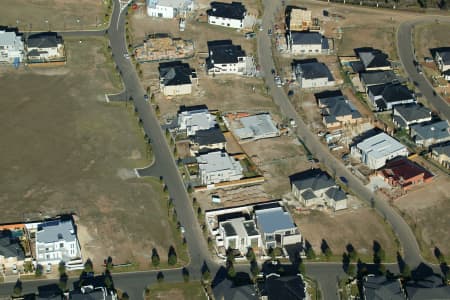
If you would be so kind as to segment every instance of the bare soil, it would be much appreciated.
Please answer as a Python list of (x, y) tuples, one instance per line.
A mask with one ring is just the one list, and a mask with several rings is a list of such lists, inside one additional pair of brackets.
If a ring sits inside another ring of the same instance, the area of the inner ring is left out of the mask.
[(0, 158), (2, 169), (0, 176), (0, 218), (2, 222), (20, 222), (28, 218), (33, 219), (37, 216), (52, 216), (65, 212), (73, 212), (77, 214), (79, 233), (84, 259), (91, 258), (97, 268), (106, 256), (111, 255), (115, 263), (132, 262), (142, 268), (148, 267), (152, 248), (157, 246), (162, 258), (174, 240), (163, 203), (160, 184), (154, 181), (135, 178), (134, 168), (144, 166), (150, 163), (142, 133), (130, 109), (119, 103), (105, 103), (105, 92), (119, 92), (120, 85), (113, 85), (115, 73), (104, 54), (105, 40), (98, 38), (89, 38), (80, 43), (78, 39), (65, 39), (68, 52), (68, 65), (56, 68), (22, 69), (14, 70), (3, 67), (4, 75), (0, 83), (3, 95), (0, 112), (0, 134), (2, 138), (2, 154)]
[(304, 237), (313, 247), (316, 254), (321, 254), (321, 247), (322, 239), (326, 241), (337, 259), (346, 251), (346, 245), (350, 243), (356, 250), (363, 261), (371, 261), (373, 253), (373, 244), (375, 240), (382, 246), (386, 253), (386, 257), (394, 260), (397, 249), (397, 245), (393, 234), (389, 227), (371, 208), (365, 207), (361, 207), (356, 210), (351, 208), (346, 210), (334, 213), (326, 211), (312, 211), (309, 213), (294, 213), (295, 221)]
[(108, 6), (105, 1), (79, 0), (3, 0), (0, 12), (0, 18), (2, 21), (2, 25), (18, 27), (22, 32), (35, 31), (48, 31), (75, 30), (94, 29), (103, 25), (104, 17)]

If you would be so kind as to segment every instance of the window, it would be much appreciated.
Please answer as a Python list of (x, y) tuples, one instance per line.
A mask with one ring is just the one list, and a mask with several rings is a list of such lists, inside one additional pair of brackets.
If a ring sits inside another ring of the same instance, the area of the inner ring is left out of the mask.
[(60, 243), (60, 248), (63, 248), (64, 247), (64, 243)]

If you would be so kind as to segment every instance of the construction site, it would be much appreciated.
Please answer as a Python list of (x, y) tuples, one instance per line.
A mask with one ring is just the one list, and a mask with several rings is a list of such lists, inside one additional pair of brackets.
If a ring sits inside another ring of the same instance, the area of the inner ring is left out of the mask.
[(138, 62), (145, 62), (164, 61), (189, 58), (194, 56), (194, 46), (193, 42), (188, 40), (184, 40), (180, 38), (175, 38), (166, 33), (157, 33), (149, 35), (144, 41), (143, 44), (138, 46), (134, 49), (134, 53), (136, 58)]

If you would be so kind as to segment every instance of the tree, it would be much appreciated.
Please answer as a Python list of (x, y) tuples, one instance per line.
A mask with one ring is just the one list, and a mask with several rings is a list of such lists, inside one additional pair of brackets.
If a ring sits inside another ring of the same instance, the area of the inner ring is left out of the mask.
[(156, 248), (153, 248), (152, 251), (152, 257), (151, 255), (152, 264), (155, 268), (156, 267), (160, 264), (160, 258)]
[(35, 276), (38, 277), (42, 276), (43, 272), (43, 266), (41, 264), (37, 264), (35, 270)]
[(171, 265), (175, 265), (177, 262), (177, 255), (174, 247), (172, 246), (170, 246), (168, 253), (168, 264)]
[(246, 255), (246, 259), (250, 262), (254, 261), (255, 259), (256, 261), (256, 256), (254, 252), (253, 248), (249, 247), (247, 252)]
[(346, 248), (348, 255), (348, 256), (351, 261), (356, 261), (358, 255), (356, 250), (353, 246), (352, 244), (347, 244)]
[(64, 262), (62, 260), (58, 265), (58, 271), (60, 276), (61, 276), (66, 273), (66, 267)]
[(18, 279), (15, 284), (13, 288), (13, 295), (16, 297), (20, 296), (22, 293), (23, 288), (22, 287), (22, 282)]
[(230, 247), (229, 247), (226, 252), (227, 258), (227, 263), (229, 260), (232, 264), (233, 263), (235, 262), (235, 258), (233, 249)]
[(164, 274), (162, 272), (158, 272), (157, 275), (157, 279), (158, 283), (162, 283), (164, 280)]
[(92, 273), (93, 271), (93, 264), (90, 258), (88, 258), (84, 265), (84, 272), (88, 273)]
[(348, 276), (353, 277), (356, 275), (356, 269), (354, 264), (349, 264), (347, 268), (347, 271), (346, 272)]
[(411, 270), (408, 264), (405, 263), (403, 266), (402, 271), (401, 269), (401, 274), (403, 278), (410, 278), (411, 276)]
[(326, 248), (328, 249), (325, 249), (324, 254), (328, 260), (332, 255), (332, 252), (330, 248)]
[(306, 268), (304, 263), (302, 263), (304, 262), (300, 260), (298, 266), (298, 271), (301, 275), (305, 275), (306, 273)]
[(315, 259), (316, 255), (312, 247), (308, 248), (306, 250), (306, 257), (309, 259)]
[(255, 278), (259, 275), (260, 271), (258, 264), (255, 259), (250, 262), (250, 271), (253, 277)]
[(26, 261), (24, 264), (24, 270), (26, 273), (34, 271), (33, 270), (33, 266), (31, 262), (30, 261)]
[(105, 268), (107, 271), (111, 271), (113, 268), (113, 261), (111, 256), (107, 256), (109, 257), (107, 258), (105, 264)]
[(233, 262), (229, 260), (227, 260), (226, 264), (227, 274), (228, 278), (233, 279), (231, 278), (235, 278), (236, 274), (236, 273)]
[(190, 274), (187, 268), (184, 267), (182, 270), (182, 274), (184, 282), (189, 282)]

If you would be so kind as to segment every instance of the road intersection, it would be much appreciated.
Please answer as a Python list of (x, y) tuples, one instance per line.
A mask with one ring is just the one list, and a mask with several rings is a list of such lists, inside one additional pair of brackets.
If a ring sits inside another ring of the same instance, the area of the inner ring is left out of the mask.
[[(110, 25), (107, 30), (70, 32), (62, 32), (63, 36), (100, 36), (106, 34), (109, 39), (114, 60), (121, 74), (127, 95), (131, 97), (145, 133), (151, 140), (155, 163), (151, 169), (151, 175), (163, 178), (167, 185), (170, 197), (173, 199), (179, 220), (186, 230), (185, 235), (190, 255), (189, 271), (192, 279), (200, 279), (202, 266), (206, 263), (213, 274), (220, 266), (211, 256), (196, 217), (188, 194), (171, 151), (166, 141), (165, 134), (161, 128), (154, 110), (144, 99), (145, 92), (141, 85), (134, 66), (130, 60), (123, 57), (127, 50), (127, 43), (125, 39), (125, 32), (126, 10), (119, 5), (119, 0), (115, 0)], [(270, 70), (275, 68), (270, 37), (262, 32), (257, 36), (259, 60), (265, 81), (275, 102), (280, 108), (284, 116), (297, 121), (297, 134), (317, 158), (336, 176), (343, 176), (347, 178), (349, 188), (361, 199), (371, 202), (376, 210), (390, 223), (402, 246), (404, 259), (413, 268), (423, 261), (418, 244), (410, 228), (399, 214), (386, 202), (376, 197), (339, 161), (334, 158), (316, 136), (308, 130), (306, 124), (297, 114), (285, 92), (280, 88), (275, 86)], [(344, 275), (341, 263), (307, 263), (307, 273), (319, 282), (324, 299), (337, 299), (337, 277)], [(113, 277), (116, 288), (127, 291), (131, 299), (140, 299), (146, 286), (156, 281), (157, 271), (142, 271), (144, 272), (114, 273)], [(266, 29), (272, 27), (274, 15), (278, 10), (283, 9), (279, 1), (264, 0), (264, 13), (261, 26)], [(35, 292), (38, 286), (56, 282), (54, 280), (36, 280), (23, 282), (23, 292)], [(163, 270), (166, 281), (183, 281), (181, 269)], [(10, 294), (13, 288), (13, 283), (0, 284), (0, 295)], [(239, 265), (235, 268), (240, 271), (248, 271), (249, 267), (245, 265)], [(408, 52), (406, 49), (401, 56), (402, 60), (407, 61)], [(399, 37), (399, 44), (408, 42)], [(403, 35), (404, 30), (401, 26), (399, 34)], [(428, 97), (428, 90), (423, 90), (424, 95)], [(440, 110), (445, 114), (445, 109)]]

